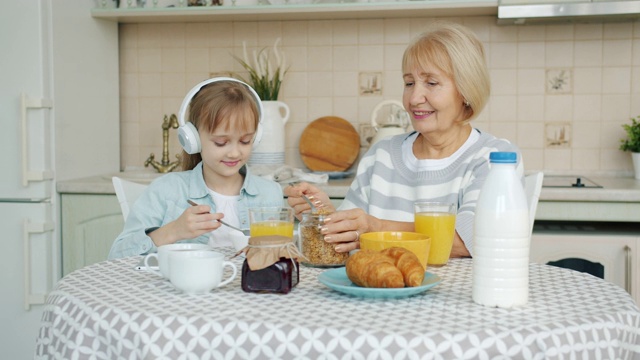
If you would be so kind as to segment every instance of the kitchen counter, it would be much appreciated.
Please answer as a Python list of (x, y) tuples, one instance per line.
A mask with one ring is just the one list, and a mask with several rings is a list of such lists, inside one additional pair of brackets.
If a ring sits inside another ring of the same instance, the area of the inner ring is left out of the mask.
[[(543, 187), (541, 193), (536, 216), (536, 220), (569, 221), (593, 221), (634, 222), (640, 220), (640, 180), (636, 180), (630, 177), (619, 177), (597, 176), (590, 175), (589, 179), (603, 187), (601, 188), (559, 188)], [(117, 175), (127, 179), (144, 183), (149, 183), (160, 174), (150, 172), (126, 172), (57, 182), (57, 191), (62, 194), (115, 194), (111, 180), (112, 176)], [(341, 179), (331, 180), (326, 184), (318, 184), (332, 199), (340, 199), (345, 196), (353, 179), (353, 177)]]

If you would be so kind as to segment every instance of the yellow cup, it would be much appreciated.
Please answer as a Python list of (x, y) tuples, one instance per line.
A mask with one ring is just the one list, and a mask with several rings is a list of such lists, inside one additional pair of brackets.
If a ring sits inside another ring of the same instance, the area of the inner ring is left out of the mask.
[(294, 228), (294, 216), (292, 208), (280, 207), (260, 207), (258, 208), (249, 208), (250, 232), (252, 237), (275, 235), (279, 235), (293, 238)]
[(431, 240), (428, 236), (415, 232), (400, 232), (384, 231), (382, 232), (373, 232), (365, 233), (360, 236), (360, 249), (381, 250), (393, 247), (399, 247), (404, 248), (414, 253), (426, 271), (430, 250)]
[(451, 253), (455, 231), (456, 210), (456, 205), (452, 203), (434, 202), (415, 202), (415, 231), (427, 235), (431, 238), (431, 247), (428, 262), (429, 266), (439, 267), (447, 264)]

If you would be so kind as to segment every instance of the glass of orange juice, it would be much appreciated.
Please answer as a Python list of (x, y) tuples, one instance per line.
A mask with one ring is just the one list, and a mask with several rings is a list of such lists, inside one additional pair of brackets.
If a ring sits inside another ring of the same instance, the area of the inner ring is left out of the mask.
[(452, 248), (455, 231), (456, 210), (456, 204), (443, 202), (433, 202), (419, 201), (414, 203), (415, 213), (415, 231), (421, 233), (431, 236), (431, 245), (428, 260), (428, 266), (440, 267), (447, 264)]
[(279, 235), (293, 238), (294, 228), (294, 216), (293, 209), (284, 207), (258, 207), (249, 209), (250, 233), (252, 237), (275, 235)]

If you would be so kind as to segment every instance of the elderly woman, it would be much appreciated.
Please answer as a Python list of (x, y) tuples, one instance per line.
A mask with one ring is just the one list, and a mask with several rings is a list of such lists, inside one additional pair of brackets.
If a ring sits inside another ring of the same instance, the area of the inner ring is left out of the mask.
[[(329, 216), (322, 231), (325, 241), (335, 244), (336, 251), (345, 252), (359, 248), (359, 234), (375, 231), (414, 231), (414, 201), (445, 201), (457, 204), (456, 232), (451, 257), (471, 256), (473, 252), (474, 222), (475, 209), (480, 189), (489, 171), (489, 153), (495, 151), (517, 152), (520, 159), (518, 148), (505, 139), (499, 139), (470, 125), (470, 121), (479, 114), (487, 102), (490, 92), (490, 82), (482, 44), (472, 32), (464, 26), (452, 23), (435, 23), (429, 30), (418, 37), (405, 51), (402, 65), (404, 85), (403, 104), (410, 117), (415, 131), (381, 140), (373, 145), (359, 162), (357, 174), (339, 210)], [(289, 205), (293, 207), (298, 215), (310, 207), (299, 197), (303, 193), (331, 207), (328, 196), (312, 185), (303, 183), (285, 189)], [(520, 160), (517, 169), (523, 176), (523, 166)]]

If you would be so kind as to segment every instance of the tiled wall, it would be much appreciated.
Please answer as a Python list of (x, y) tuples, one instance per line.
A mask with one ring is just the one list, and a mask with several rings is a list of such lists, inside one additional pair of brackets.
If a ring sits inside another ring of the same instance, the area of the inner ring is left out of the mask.
[[(286, 163), (304, 169), (298, 150), (298, 140), (306, 125), (318, 117), (333, 115), (343, 117), (360, 129), (360, 124), (368, 124), (375, 105), (385, 99), (401, 99), (402, 87), (400, 65), (402, 53), (407, 44), (431, 19), (370, 19), (362, 20), (147, 24), (120, 24), (121, 122), (122, 168), (141, 167), (151, 152), (159, 161), (162, 154), (162, 121), (165, 114), (176, 113), (184, 95), (194, 85), (214, 73), (243, 70), (231, 54), (241, 54), (243, 40), (250, 49), (272, 46), (276, 38), (282, 37), (282, 47), (290, 66), (279, 97), (291, 107), (291, 119), (286, 125)], [(496, 26), (494, 17), (465, 17), (451, 19), (471, 27), (485, 44), (492, 83), (492, 96), (489, 104), (473, 125), (498, 136), (510, 139), (523, 149), (526, 170), (585, 172), (601, 172), (631, 175), (631, 156), (618, 150), (619, 141), (624, 135), (621, 125), (640, 113), (640, 22), (515, 26)], [(382, 93), (359, 95), (359, 77), (362, 73), (379, 73), (382, 80)], [(180, 149), (174, 129), (169, 134), (171, 162)]]

